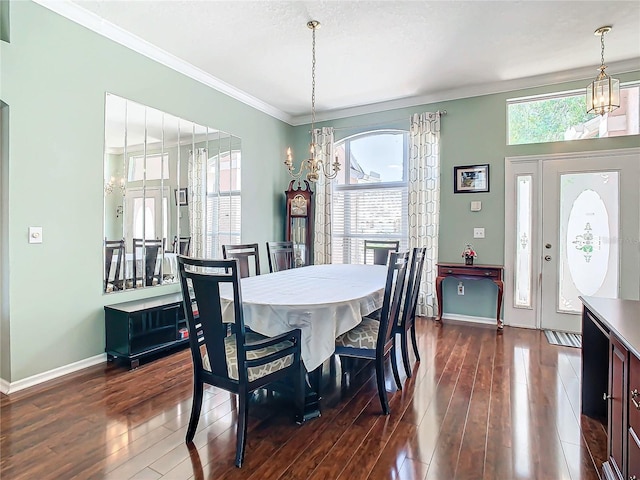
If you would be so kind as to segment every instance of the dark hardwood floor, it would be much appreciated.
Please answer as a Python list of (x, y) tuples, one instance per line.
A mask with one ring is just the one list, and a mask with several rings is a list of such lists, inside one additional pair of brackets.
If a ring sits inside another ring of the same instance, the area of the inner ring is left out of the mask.
[(133, 371), (111, 364), (94, 367), (0, 399), (0, 479), (234, 479), (512, 479), (599, 479), (599, 467), (606, 456), (606, 433), (602, 423), (580, 415), (580, 349), (548, 345), (543, 332), (506, 327), (501, 334), (493, 327), (418, 319), (417, 326), (422, 362), (414, 367), (414, 377), (405, 381), (403, 391), (395, 391), (391, 374), (386, 375), (392, 415), (382, 416), (372, 364), (357, 363), (343, 385), (338, 362), (325, 366), (322, 416), (299, 426), (293, 423), (293, 409), (285, 398), (260, 392), (251, 403), (248, 442), (243, 469), (234, 468), (236, 409), (235, 396), (207, 387), (198, 430), (191, 449), (184, 442), (191, 401), (191, 362), (188, 349), (145, 364)]

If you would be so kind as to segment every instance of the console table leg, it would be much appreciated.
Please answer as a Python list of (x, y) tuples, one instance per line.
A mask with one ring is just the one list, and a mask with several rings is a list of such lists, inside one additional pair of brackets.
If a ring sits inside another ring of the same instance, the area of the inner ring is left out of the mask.
[(495, 280), (494, 283), (498, 286), (497, 303), (497, 325), (499, 330), (502, 330), (504, 326), (502, 320), (500, 316), (503, 297), (503, 282), (500, 280)]
[(443, 311), (442, 288), (442, 283), (445, 277), (441, 276), (436, 276), (436, 291), (438, 307), (438, 313), (435, 319), (435, 321), (441, 322), (442, 318)]

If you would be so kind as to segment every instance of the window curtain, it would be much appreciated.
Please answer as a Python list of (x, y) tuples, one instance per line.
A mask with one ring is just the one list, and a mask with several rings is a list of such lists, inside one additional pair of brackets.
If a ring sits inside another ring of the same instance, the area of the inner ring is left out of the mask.
[(409, 200), (408, 204), (409, 222), (409, 248), (420, 247), (426, 247), (426, 255), (416, 313), (418, 315), (434, 317), (438, 308), (435, 287), (435, 282), (437, 274), (438, 242), (440, 195), (440, 157), (439, 153), (440, 131), (440, 113), (427, 112), (420, 114), (414, 114), (410, 119), (409, 184)]
[[(314, 264), (332, 264), (331, 245), (331, 222), (333, 186), (333, 181), (328, 179), (321, 173), (315, 187), (315, 197), (314, 244)], [(322, 160), (323, 165), (331, 164), (334, 157), (334, 132), (333, 127), (324, 127), (313, 131), (313, 142), (317, 147), (317, 155), (318, 160)]]
[(206, 179), (207, 155), (207, 149), (203, 148), (198, 148), (194, 151), (190, 151), (188, 166), (188, 210), (191, 241), (191, 256), (201, 258), (205, 257), (205, 236), (206, 232), (205, 219), (205, 211), (204, 200), (206, 196)]

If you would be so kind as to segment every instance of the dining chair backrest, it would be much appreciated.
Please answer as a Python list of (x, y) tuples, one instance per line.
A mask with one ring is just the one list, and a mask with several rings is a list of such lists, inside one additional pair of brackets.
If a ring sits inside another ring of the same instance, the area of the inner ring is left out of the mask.
[(124, 239), (118, 240), (105, 240), (105, 282), (104, 286), (105, 292), (120, 290), (122, 290), (124, 285), (124, 271), (125, 263), (124, 259), (125, 251), (125, 243)]
[(364, 263), (368, 264), (371, 260), (374, 265), (387, 265), (389, 252), (398, 252), (400, 241), (372, 240), (364, 239)]
[(190, 345), (195, 369), (210, 371), (213, 376), (224, 385), (246, 381), (246, 368), (238, 368), (239, 375), (237, 380), (230, 379), (225, 351), (225, 339), (228, 335), (227, 323), (223, 322), (223, 310), (220, 292), (221, 288), (230, 288), (233, 293), (233, 314), (229, 321), (233, 322), (239, 362), (245, 361), (244, 348), (246, 331), (244, 321), (238, 259), (220, 260), (198, 259), (178, 255), (178, 263), (185, 313), (188, 324)]
[(399, 324), (406, 326), (405, 330), (414, 320), (420, 288), (421, 281), (426, 255), (426, 247), (415, 247), (412, 251), (410, 266), (407, 273), (407, 279), (405, 287), (404, 299)]
[(266, 242), (269, 265), (269, 268), (271, 273), (283, 270), (294, 268), (294, 247), (292, 241), (283, 241), (281, 242)]
[[(144, 239), (134, 238), (132, 242), (133, 250), (133, 263), (132, 267), (133, 273), (133, 284), (134, 288), (141, 286), (149, 286), (161, 283), (162, 273), (162, 263), (157, 261), (160, 254), (164, 249), (165, 239)], [(144, 270), (144, 278), (142, 274)]]
[(259, 250), (258, 243), (252, 244), (222, 245), (223, 259), (239, 259), (240, 278), (245, 278), (251, 276), (260, 274)]
[(190, 254), (190, 249), (191, 237), (179, 237), (175, 236), (172, 245), (172, 252), (175, 253), (187, 256)]

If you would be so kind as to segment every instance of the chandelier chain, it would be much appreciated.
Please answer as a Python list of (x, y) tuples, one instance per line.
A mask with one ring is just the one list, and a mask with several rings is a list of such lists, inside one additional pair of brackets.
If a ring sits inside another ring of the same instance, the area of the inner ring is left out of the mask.
[(315, 75), (316, 65), (316, 53), (315, 55), (316, 47), (316, 26), (313, 26), (312, 29), (312, 94), (311, 98), (312, 104), (312, 120), (311, 125), (312, 137), (313, 135), (315, 119), (315, 91), (316, 79)]
[(605, 65), (604, 64), (604, 50), (605, 48), (604, 43), (604, 39), (605, 33), (604, 31), (601, 35), (601, 68), (602, 70)]

